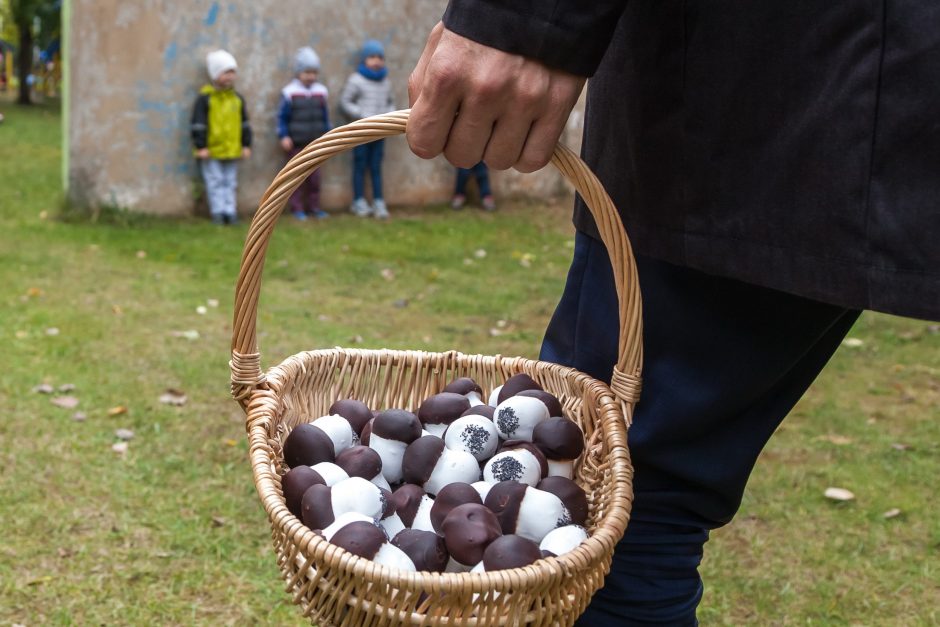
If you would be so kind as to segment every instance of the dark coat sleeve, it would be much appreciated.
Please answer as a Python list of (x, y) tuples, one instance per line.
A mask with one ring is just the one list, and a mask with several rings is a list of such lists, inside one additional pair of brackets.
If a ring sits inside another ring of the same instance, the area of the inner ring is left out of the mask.
[(198, 150), (207, 148), (209, 95), (204, 94), (200, 94), (195, 101), (191, 121), (191, 135), (194, 147)]
[(604, 55), (619, 19), (626, 5), (626, 0), (561, 0), (553, 2), (542, 0), (450, 0), (442, 19), (447, 29), (477, 42), (503, 51), (536, 59), (548, 66), (582, 76), (592, 76)]
[(249, 121), (246, 104), (243, 97), (239, 94), (239, 98), (241, 101), (242, 123), (242, 146), (246, 148), (250, 148), (252, 144), (252, 129)]

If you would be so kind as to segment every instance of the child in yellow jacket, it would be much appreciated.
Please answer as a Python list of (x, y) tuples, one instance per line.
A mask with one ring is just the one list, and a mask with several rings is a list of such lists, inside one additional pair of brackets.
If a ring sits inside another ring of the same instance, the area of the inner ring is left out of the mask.
[(195, 154), (199, 160), (213, 222), (220, 224), (233, 224), (237, 221), (236, 200), (238, 160), (250, 157), (252, 133), (243, 97), (234, 89), (237, 73), (237, 64), (235, 58), (225, 50), (216, 50), (207, 55), (207, 69), (211, 82), (202, 88), (195, 102), (191, 122), (191, 131)]

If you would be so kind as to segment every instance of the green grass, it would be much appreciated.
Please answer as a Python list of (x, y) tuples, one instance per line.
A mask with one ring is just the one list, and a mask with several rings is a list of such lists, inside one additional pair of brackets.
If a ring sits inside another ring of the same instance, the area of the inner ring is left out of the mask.
[[(0, 436), (0, 624), (301, 624), (275, 569), (269, 531), (248, 467), (242, 412), (228, 396), (228, 352), (233, 294), (245, 228), (218, 228), (201, 221), (137, 219), (115, 212), (101, 214), (97, 222), (61, 217), (59, 117), (53, 108), (4, 108), (7, 120), (0, 128), (0, 330), (3, 342)], [(699, 614), (704, 624), (937, 624), (940, 620), (940, 528), (934, 494), (940, 463), (940, 334), (929, 323), (865, 314), (851, 334), (865, 344), (842, 349), (778, 434), (758, 463), (737, 521), (712, 536), (703, 567), (707, 593)], [(389, 225), (339, 215), (324, 223), (280, 223), (268, 254), (259, 320), (259, 343), (267, 366), (299, 350), (342, 345), (533, 355), (563, 282), (571, 252), (567, 200), (552, 205), (508, 204), (497, 215), (432, 208), (394, 211)], [(42, 383), (75, 385), (84, 423), (31, 389)], [(180, 408), (160, 404), (157, 397), (170, 387), (185, 390), (190, 401)], [(856, 501), (839, 505), (821, 496), (830, 484), (850, 488)], [(118, 427), (135, 430), (126, 456), (111, 452)], [(195, 311), (209, 299), (220, 301), (203, 316)], [(174, 335), (190, 329), (199, 332), (195, 341)], [(902, 515), (884, 520), (882, 513), (896, 506)], [(519, 262), (526, 253), (535, 256), (529, 268)], [(118, 405), (128, 412), (108, 415)]]

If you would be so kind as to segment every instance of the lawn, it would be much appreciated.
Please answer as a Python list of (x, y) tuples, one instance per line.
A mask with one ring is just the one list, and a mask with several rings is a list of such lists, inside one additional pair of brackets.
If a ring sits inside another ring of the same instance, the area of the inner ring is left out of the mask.
[[(227, 394), (233, 290), (246, 227), (221, 228), (196, 219), (154, 220), (105, 211), (97, 222), (61, 212), (59, 116), (52, 107), (4, 108), (7, 120), (0, 127), (0, 321), (4, 354), (0, 393), (4, 414), (0, 424), (0, 624), (301, 624), (276, 572), (268, 527), (249, 470), (242, 412)], [(940, 624), (940, 523), (934, 493), (940, 468), (940, 339), (936, 324), (866, 313), (825, 372), (781, 428), (759, 461), (736, 522), (712, 535), (703, 568), (707, 591), (699, 614), (704, 625), (770, 624), (923, 625)], [(268, 254), (258, 326), (263, 360), (268, 366), (297, 351), (336, 345), (534, 355), (572, 256), (568, 199), (546, 204), (509, 203), (496, 214), (432, 207), (395, 210), (388, 225), (340, 214), (323, 223), (280, 223)], [(856, 500), (838, 503), (822, 496), (830, 485), (852, 490)], [(186, 393), (184, 406), (159, 401), (168, 388)], [(114, 451), (119, 429), (133, 431), (125, 452)], [(48, 395), (33, 390), (44, 383), (54, 390)]]

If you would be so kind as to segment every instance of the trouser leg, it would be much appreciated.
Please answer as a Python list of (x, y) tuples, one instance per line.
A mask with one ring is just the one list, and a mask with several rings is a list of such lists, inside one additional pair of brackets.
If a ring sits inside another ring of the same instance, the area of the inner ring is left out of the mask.
[(384, 199), (382, 173), (382, 163), (384, 156), (384, 140), (376, 140), (370, 144), (371, 150), (369, 161), (369, 167), (371, 175), (373, 194), (373, 200), (379, 200)]
[[(641, 257), (637, 259), (643, 299), (644, 347), (643, 390), (628, 437), (635, 474), (635, 497), (629, 529), (616, 549), (611, 572), (579, 624), (598, 627), (649, 624), (695, 625), (695, 609), (702, 596), (702, 584), (697, 570), (708, 531), (730, 522), (739, 505), (749, 473), (768, 438), (822, 369), (860, 313)], [(548, 328), (541, 358), (574, 367), (608, 381), (616, 356), (618, 331), (616, 296), (607, 253), (601, 243), (578, 232), (574, 259), (562, 298)]]
[(481, 199), (486, 197), (492, 195), (489, 180), (488, 169), (484, 162), (482, 161), (473, 167), (473, 173), (477, 180), (480, 195)]
[(224, 187), (224, 183), (221, 162), (214, 159), (205, 159), (200, 162), (200, 168), (204, 183), (206, 195), (209, 207), (210, 215), (214, 221), (220, 221), (225, 212)]
[(457, 168), (456, 171), (455, 195), (465, 196), (468, 182), (471, 174), (471, 170), (466, 168)]
[[(305, 209), (304, 203), (306, 194), (305, 189), (307, 185), (306, 179), (294, 192), (289, 199), (288, 205), (291, 212), (295, 214), (304, 213)], [(295, 146), (288, 154), (288, 160), (289, 160), (296, 156), (304, 148)]]
[(354, 200), (364, 198), (364, 177), (368, 162), (369, 150), (369, 144), (365, 144), (353, 147), (353, 172), (352, 179)]
[(234, 222), (237, 216), (237, 177), (239, 161), (236, 159), (221, 162), (224, 181), (224, 202), (225, 208), (223, 214), (230, 220)]

